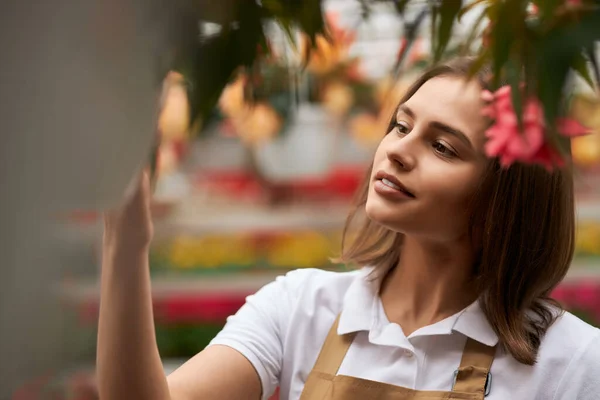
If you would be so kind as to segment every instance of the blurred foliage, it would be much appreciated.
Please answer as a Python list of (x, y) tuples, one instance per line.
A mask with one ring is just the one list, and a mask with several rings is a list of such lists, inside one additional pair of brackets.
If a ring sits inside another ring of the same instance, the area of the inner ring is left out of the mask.
[(165, 358), (189, 358), (203, 350), (217, 334), (223, 328), (223, 324), (206, 324), (181, 323), (177, 324), (158, 325), (156, 329), (156, 335), (157, 345), (160, 351), (161, 356)]
[[(267, 21), (275, 21), (291, 38), (296, 30), (305, 32), (312, 45), (315, 41), (317, 34), (324, 33), (324, 27), (321, 0), (288, 1), (284, 0), (263, 0), (262, 2), (246, 1), (222, 2), (221, 5), (227, 12), (217, 12), (219, 21), (210, 25), (212, 17), (211, 13), (217, 6), (212, 3), (208, 9), (199, 7), (198, 13), (188, 13), (179, 25), (179, 45), (176, 51), (173, 69), (181, 73), (186, 77), (190, 106), (190, 116), (192, 124), (207, 117), (212, 111), (224, 87), (233, 77), (238, 68), (245, 67), (252, 70), (257, 60), (269, 54), (270, 50), (267, 39)], [(211, 32), (199, 31), (199, 27), (211, 26), (215, 29)]]
[[(597, 86), (600, 75), (594, 49), (595, 43), (600, 37), (600, 8), (595, 0), (441, 0), (425, 2), (421, 0), (391, 0), (405, 24), (396, 69), (402, 68), (402, 61), (416, 35), (412, 35), (426, 19), (422, 18), (423, 13), (430, 15), (432, 51), (430, 62), (435, 63), (447, 56), (447, 48), (454, 39), (453, 34), (458, 21), (468, 12), (480, 12), (468, 35), (460, 38), (462, 53), (475, 55), (477, 59), (474, 70), (488, 64), (493, 68), (493, 82), (496, 87), (503, 81), (520, 90), (513, 90), (513, 101), (517, 115), (521, 118), (522, 97), (536, 96), (541, 100), (549, 128), (549, 142), (559, 148), (567, 142), (555, 132), (553, 121), (567, 110), (565, 87), (572, 74), (577, 74), (593, 86)], [(240, 67), (244, 67), (255, 76), (262, 74), (256, 63), (272, 54), (268, 39), (268, 22), (274, 22), (282, 28), (294, 46), (296, 33), (303, 32), (309, 43), (305, 50), (309, 52), (316, 47), (318, 35), (328, 38), (329, 33), (325, 27), (322, 0), (293, 1), (285, 0), (235, 1), (199, 4), (197, 13), (191, 12), (179, 27), (179, 46), (176, 52), (174, 68), (186, 76), (190, 107), (190, 116), (192, 123), (205, 120), (213, 110), (223, 89), (233, 78)], [(362, 15), (367, 19), (373, 5), (385, 0), (360, 0)], [(411, 22), (405, 18), (409, 7), (421, 7), (423, 12)], [(211, 12), (220, 15), (211, 32), (198, 31), (211, 20)]]

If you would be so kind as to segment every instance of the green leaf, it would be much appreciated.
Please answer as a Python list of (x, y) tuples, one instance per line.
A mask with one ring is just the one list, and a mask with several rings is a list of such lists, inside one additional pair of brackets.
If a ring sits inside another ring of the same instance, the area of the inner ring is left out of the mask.
[(463, 54), (469, 53), (473, 42), (478, 36), (480, 34), (479, 30), (482, 23), (485, 19), (487, 14), (485, 9), (477, 18), (473, 24), (467, 38), (464, 42), (462, 46)]
[[(301, 8), (294, 10), (298, 13), (297, 16), (299, 27), (314, 41), (319, 34), (327, 36), (327, 32), (326, 32), (321, 0), (305, 0), (300, 2)], [(297, 3), (291, 1), (287, 3)]]
[(580, 55), (582, 48), (593, 48), (595, 43), (600, 37), (600, 10), (597, 10), (581, 18), (578, 23), (565, 26), (554, 29), (541, 39), (537, 47), (538, 53), (534, 55), (538, 61), (536, 75), (539, 80), (538, 96), (542, 102), (547, 123), (552, 133), (556, 133), (554, 123), (561, 114), (562, 96), (569, 72), (573, 64)]
[[(190, 126), (194, 125), (201, 121), (205, 121), (215, 106), (223, 89), (240, 66), (252, 66), (258, 54), (258, 46), (267, 46), (261, 18), (263, 11), (253, 2), (238, 2), (236, 10), (231, 11), (235, 17), (236, 27), (224, 26), (222, 31), (218, 35), (200, 40), (190, 41), (190, 47), (179, 57), (175, 68), (185, 76), (188, 83), (187, 89), (190, 108)], [(198, 34), (194, 33), (191, 38), (198, 38)], [(190, 24), (197, 26), (197, 19)]]
[(358, 0), (360, 7), (360, 14), (363, 20), (370, 18), (371, 14), (370, 0)]
[(595, 89), (594, 82), (590, 74), (590, 71), (588, 65), (588, 61), (583, 52), (581, 52), (576, 55), (572, 65), (572, 67), (577, 73), (580, 77), (584, 79), (586, 83), (590, 86), (591, 89)]
[(274, 19), (278, 24), (286, 26), (284, 29), (295, 27), (307, 34), (313, 44), (318, 33), (326, 36), (325, 25), (321, 0), (287, 1), (275, 0), (262, 0), (262, 6), (268, 16)]
[(592, 67), (592, 71), (594, 72), (594, 76), (596, 80), (596, 84), (600, 86), (600, 70), (594, 49), (595, 45), (589, 45), (585, 47), (584, 46), (584, 51), (588, 58), (590, 62)]
[(427, 10), (423, 8), (411, 23), (404, 21), (403, 37), (401, 40), (401, 46), (394, 68), (394, 72), (397, 79), (401, 71), (402, 65), (404, 60), (409, 53), (415, 41), (418, 37), (418, 33), (421, 26), (424, 21), (427, 14)]
[(262, 5), (265, 11), (269, 13), (272, 18), (283, 18), (287, 19), (287, 18), (291, 17), (291, 13), (284, 6), (285, 3), (277, 0), (263, 0)]
[(552, 20), (556, 15), (557, 8), (565, 3), (565, 0), (537, 0), (533, 2), (538, 8), (540, 16), (544, 22), (544, 24)]
[(430, 9), (431, 26), (430, 24), (431, 29), (430, 33), (431, 41), (431, 48), (435, 50), (438, 46), (437, 33), (436, 35), (437, 29), (437, 24), (439, 13), (439, 7), (437, 7), (436, 3), (432, 1)]
[(276, 20), (279, 26), (282, 30), (288, 41), (288, 42), (294, 51), (298, 51), (296, 36), (294, 30), (293, 24), (289, 19), (285, 18), (279, 18)]
[(489, 59), (491, 54), (489, 50), (485, 49), (484, 51), (479, 54), (475, 60), (471, 65), (469, 69), (468, 76), (469, 79), (473, 78), (483, 67), (485, 64), (489, 62)]
[(507, 0), (503, 2), (497, 2), (490, 8), (491, 20), (493, 27), (491, 34), (492, 60), (492, 67), (494, 78), (494, 86), (497, 87), (502, 76), (502, 71), (510, 56), (511, 50), (516, 44), (518, 38), (517, 33), (524, 30), (524, 14), (523, 5), (520, 0)]
[(402, 15), (404, 13), (406, 6), (409, 2), (411, 0), (398, 0), (394, 2), (395, 7), (397, 12)]
[(468, 4), (463, 7), (462, 8), (457, 15), (457, 20), (460, 22), (463, 16), (474, 8), (489, 0), (474, 0), (474, 1)]
[(513, 106), (514, 111), (517, 117), (519, 131), (522, 132), (523, 122), (523, 104), (521, 84), (521, 71), (519, 67), (519, 63), (516, 60), (512, 59), (508, 61), (506, 68), (508, 82), (511, 88), (511, 99)]
[(436, 45), (434, 53), (434, 61), (438, 62), (441, 58), (447, 46), (451, 36), (453, 26), (462, 5), (462, 0), (442, 0), (439, 6), (439, 14), (440, 18), (439, 25), (437, 29), (437, 36)]

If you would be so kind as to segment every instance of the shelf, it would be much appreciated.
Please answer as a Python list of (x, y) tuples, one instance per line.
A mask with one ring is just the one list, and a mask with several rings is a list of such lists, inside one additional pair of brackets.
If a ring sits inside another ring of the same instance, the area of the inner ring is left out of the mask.
[[(175, 296), (181, 297), (202, 295), (208, 297), (230, 295), (240, 296), (247, 295), (255, 292), (263, 286), (272, 281), (278, 276), (286, 274), (287, 270), (275, 270), (271, 271), (262, 271), (254, 273), (227, 273), (206, 275), (200, 274), (192, 276), (168, 277), (152, 277), (152, 295), (154, 300), (158, 301)], [(97, 300), (100, 292), (99, 283), (94, 279), (63, 282), (58, 287), (58, 291), (61, 297), (68, 301), (79, 302)]]
[(260, 206), (228, 207), (220, 206), (209, 206), (199, 203), (190, 202), (182, 205), (170, 215), (168, 219), (156, 222), (156, 231), (159, 236), (180, 235), (196, 235), (208, 233), (223, 233), (273, 231), (287, 231), (301, 229), (337, 229), (342, 227), (345, 221), (349, 207), (349, 204), (310, 205), (275, 208)]
[(579, 200), (576, 204), (576, 211), (578, 220), (582, 221), (591, 220), (600, 221), (600, 200), (595, 199), (593, 200)]
[[(246, 297), (272, 281), (278, 276), (285, 274), (286, 270), (274, 270), (251, 273), (217, 274), (204, 276), (172, 277), (154, 277), (152, 284), (153, 300), (156, 318), (160, 324), (169, 325), (175, 323), (208, 323), (221, 324), (244, 304)], [(97, 320), (99, 299), (99, 284), (93, 280), (77, 280), (63, 283), (56, 288), (59, 296), (79, 315), (80, 321), (86, 324), (95, 324)], [(570, 290), (582, 284), (600, 288), (600, 265), (595, 265), (592, 260), (575, 264), (561, 285), (563, 289)]]
[[(243, 232), (286, 231), (302, 229), (338, 229), (343, 227), (350, 205), (343, 203), (337, 204), (307, 205), (273, 208), (262, 206), (208, 205), (200, 201), (190, 201), (183, 202), (167, 217), (155, 220), (155, 229), (157, 237), (167, 237), (175, 235), (193, 235)], [(68, 240), (76, 240), (89, 241), (99, 238), (104, 227), (100, 220), (93, 223), (82, 224), (72, 223), (61, 224), (57, 227), (59, 232)], [(576, 211), (579, 220), (595, 220), (600, 221), (600, 200), (578, 200)]]
[(579, 261), (575, 261), (569, 271), (562, 283), (564, 284), (568, 284), (585, 282), (589, 282), (596, 283), (600, 284), (600, 258), (596, 261), (591, 260)]
[[(217, 234), (251, 232), (255, 233), (279, 231), (342, 229), (350, 206), (345, 203), (335, 204), (309, 205), (274, 208), (263, 206), (208, 205), (201, 202), (188, 201), (178, 206), (166, 217), (154, 220), (155, 230), (155, 236), (158, 240), (172, 237), (178, 235), (188, 235), (193, 236), (207, 234)], [(90, 243), (99, 242), (102, 235), (103, 225), (102, 221), (97, 221), (90, 223), (81, 224), (75, 223), (59, 223), (56, 227), (56, 233), (64, 241)]]
[[(177, 277), (152, 277), (152, 285), (153, 299), (160, 300), (174, 296), (182, 297), (191, 296), (242, 296), (251, 294), (272, 281), (277, 277), (285, 274), (288, 270), (278, 270), (274, 270), (243, 273), (217, 273), (206, 275), (201, 274)], [(58, 287), (61, 297), (76, 302), (97, 299), (99, 295), (99, 283), (93, 279), (62, 282)], [(591, 281), (600, 283), (600, 259), (597, 264), (593, 261), (576, 261), (563, 282), (565, 283), (574, 283), (584, 281)]]

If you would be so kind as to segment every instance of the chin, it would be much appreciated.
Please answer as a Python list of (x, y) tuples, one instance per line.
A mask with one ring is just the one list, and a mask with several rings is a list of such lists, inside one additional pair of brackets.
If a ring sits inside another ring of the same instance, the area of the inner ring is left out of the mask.
[(369, 196), (365, 205), (365, 214), (371, 221), (395, 232), (404, 233), (401, 228), (403, 219), (401, 213), (399, 213), (397, 209), (386, 204), (382, 204), (381, 200)]

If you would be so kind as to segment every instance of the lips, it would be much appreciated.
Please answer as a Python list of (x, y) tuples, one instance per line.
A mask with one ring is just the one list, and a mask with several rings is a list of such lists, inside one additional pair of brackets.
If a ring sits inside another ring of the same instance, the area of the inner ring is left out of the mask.
[(394, 176), (383, 171), (378, 171), (375, 177), (376, 179), (382, 181), (383, 184), (394, 189), (402, 192), (412, 198), (415, 198), (415, 195), (405, 186)]

